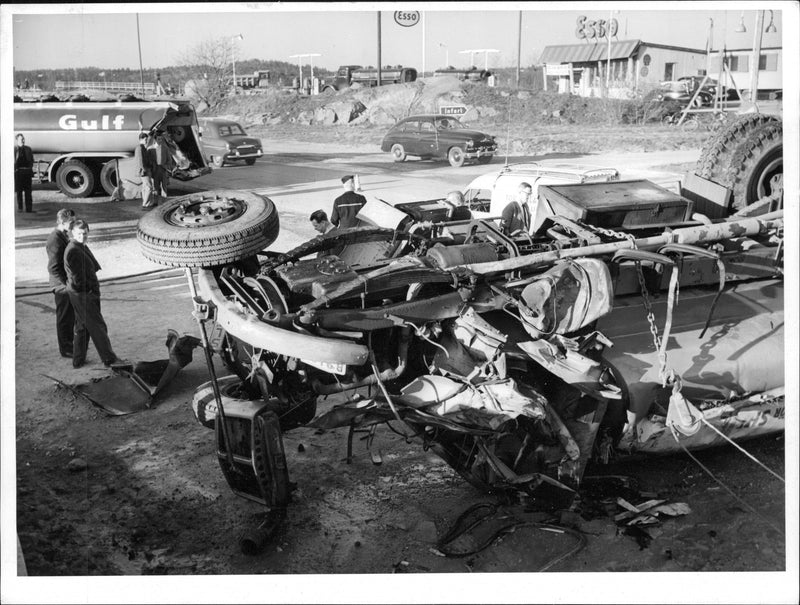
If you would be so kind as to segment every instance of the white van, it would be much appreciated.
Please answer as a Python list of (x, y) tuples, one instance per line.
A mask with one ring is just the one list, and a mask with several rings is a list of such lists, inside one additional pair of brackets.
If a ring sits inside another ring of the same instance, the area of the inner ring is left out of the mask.
[(535, 232), (547, 216), (552, 215), (548, 208), (538, 202), (538, 185), (616, 181), (620, 179), (617, 169), (585, 165), (550, 162), (540, 163), (523, 163), (506, 165), (500, 170), (479, 176), (470, 183), (464, 192), (465, 200), (475, 218), (499, 218), (503, 210), (508, 203), (515, 200), (520, 182), (526, 182), (532, 186), (532, 194), (530, 199), (532, 223), (531, 233)]

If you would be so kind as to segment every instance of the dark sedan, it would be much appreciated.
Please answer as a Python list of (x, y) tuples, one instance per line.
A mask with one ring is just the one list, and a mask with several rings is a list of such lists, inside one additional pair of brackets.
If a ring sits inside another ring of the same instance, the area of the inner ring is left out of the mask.
[(238, 122), (220, 118), (202, 118), (198, 121), (201, 127), (203, 145), (208, 161), (216, 167), (221, 167), (226, 162), (242, 160), (248, 165), (253, 165), (257, 159), (263, 155), (261, 140), (249, 136)]
[(442, 115), (419, 115), (406, 118), (397, 123), (384, 137), (381, 147), (382, 151), (391, 153), (394, 161), (403, 162), (408, 155), (426, 158), (447, 159), (452, 166), (461, 167), (465, 161), (474, 159), (483, 164), (490, 162), (497, 148), (494, 137), (476, 130), (467, 129), (459, 120), (452, 116)]

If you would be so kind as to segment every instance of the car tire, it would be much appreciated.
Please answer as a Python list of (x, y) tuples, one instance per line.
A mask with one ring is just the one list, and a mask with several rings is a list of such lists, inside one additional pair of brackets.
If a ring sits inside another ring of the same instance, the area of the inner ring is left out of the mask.
[(390, 151), (394, 162), (402, 162), (406, 160), (407, 156), (403, 146), (400, 144), (393, 144)]
[(492, 160), (493, 159), (493, 155), (488, 155), (490, 156), (479, 156), (477, 159), (477, 163), (480, 164), (489, 164)]
[(256, 158), (248, 158), (244, 160), (246, 165), (251, 166), (255, 164), (256, 160)]
[(451, 166), (456, 167), (460, 167), (464, 165), (465, 160), (465, 156), (464, 152), (461, 148), (456, 146), (451, 148), (448, 152), (447, 158)]
[(156, 207), (141, 218), (138, 225), (137, 236), (142, 254), (150, 261), (176, 267), (213, 267), (231, 263), (254, 256), (275, 241), (279, 232), (279, 218), (273, 202), (268, 198), (254, 193), (232, 190), (212, 190), (178, 197)]
[(108, 195), (112, 195), (118, 184), (117, 169), (117, 160), (110, 160), (104, 164), (100, 172), (99, 181), (104, 192)]
[(782, 121), (768, 122), (752, 132), (738, 148), (731, 161), (725, 179), (732, 191), (732, 206), (734, 210), (740, 210), (761, 199), (772, 194), (773, 178), (780, 176), (780, 181), (774, 182), (775, 186), (782, 187), (783, 161), (783, 152)]
[[(191, 408), (196, 420), (204, 427), (213, 430), (217, 414), (217, 402), (211, 380), (202, 384), (195, 390), (191, 403)], [(241, 390), (242, 380), (236, 375), (219, 378), (217, 382), (224, 409), (228, 403), (240, 401), (250, 401), (254, 400), (242, 396), (246, 394)]]
[(74, 198), (81, 198), (88, 197), (93, 193), (96, 183), (96, 178), (93, 170), (83, 162), (79, 160), (68, 160), (62, 164), (57, 171), (56, 176), (56, 182), (60, 191), (69, 197)]
[(225, 161), (223, 156), (211, 156), (210, 160), (211, 160), (212, 165), (216, 168), (220, 168), (224, 165), (224, 161)]
[(695, 167), (695, 173), (702, 178), (713, 181), (719, 184), (726, 186), (724, 182), (731, 159), (742, 142), (746, 139), (748, 135), (763, 124), (778, 120), (775, 116), (760, 114), (746, 114), (733, 121), (710, 138), (704, 147)]

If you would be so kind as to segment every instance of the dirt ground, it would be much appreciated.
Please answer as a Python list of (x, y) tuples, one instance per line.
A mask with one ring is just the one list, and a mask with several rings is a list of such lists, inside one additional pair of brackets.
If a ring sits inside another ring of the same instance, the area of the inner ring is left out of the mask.
[[(29, 576), (243, 575), (534, 572), (575, 549), (576, 534), (545, 531), (530, 523), (555, 522), (578, 529), (586, 546), (548, 569), (553, 572), (666, 571), (703, 572), (786, 571), (785, 486), (731, 447), (696, 454), (706, 471), (686, 456), (618, 461), (607, 467), (591, 467), (586, 475), (623, 475), (637, 480), (640, 490), (690, 505), (691, 514), (666, 520), (650, 530), (651, 541), (646, 545), (619, 531), (608, 511), (593, 514), (533, 513), (524, 502), (501, 502), (477, 492), (434, 454), (382, 427), (374, 439), (384, 457), (381, 465), (372, 464), (360, 434), (355, 438), (352, 464), (345, 462), (347, 430), (321, 432), (300, 427), (283, 435), (291, 480), (296, 484), (285, 521), (260, 555), (246, 556), (239, 549), (239, 537), (260, 522), (262, 507), (232, 494), (221, 472), (212, 432), (196, 422), (189, 406), (195, 388), (209, 377), (200, 349), (153, 408), (127, 416), (110, 416), (46, 376), (77, 385), (111, 376), (90, 347), (88, 365), (76, 371), (58, 355), (53, 343), (54, 302), (46, 289), (30, 284), (17, 291), (13, 342), (16, 380), (16, 529)], [(169, 269), (145, 275), (115, 278), (103, 284), (103, 309), (116, 353), (132, 361), (164, 359), (166, 330), (197, 334), (184, 273)], [(442, 557), (436, 544), (464, 510), (476, 503), (499, 503), (498, 517), (513, 516), (528, 523), (496, 539), (481, 551), (461, 558)], [(757, 458), (782, 476), (786, 470), (783, 436), (751, 441), (746, 447)], [(736, 600), (741, 575), (709, 574), (693, 581), (697, 595), (720, 582), (725, 592), (719, 600)], [(673, 576), (659, 576), (662, 597), (688, 588), (671, 584)], [(618, 602), (650, 600), (654, 594), (622, 592)], [(454, 592), (429, 596), (429, 601), (448, 600), (443, 594), (458, 594), (460, 579), (448, 582)], [(405, 601), (403, 592), (392, 595), (373, 593), (376, 600)], [(319, 600), (347, 600), (348, 586), (341, 585), (340, 599), (324, 594)], [(602, 576), (612, 595), (615, 584), (633, 582)], [(522, 581), (547, 583), (529, 576), (517, 576), (509, 585)], [(575, 601), (592, 590), (575, 585)], [(509, 600), (540, 600), (521, 592)], [(782, 575), (760, 593), (770, 595)], [(304, 132), (294, 132), (293, 141), (304, 141)], [(649, 140), (668, 146), (659, 134)], [(587, 504), (603, 498), (586, 494)], [(227, 373), (217, 359), (217, 375)], [(502, 595), (506, 587), (498, 586), (493, 594)], [(332, 404), (322, 399), (318, 411)], [(263, 600), (281, 600), (263, 593)]]

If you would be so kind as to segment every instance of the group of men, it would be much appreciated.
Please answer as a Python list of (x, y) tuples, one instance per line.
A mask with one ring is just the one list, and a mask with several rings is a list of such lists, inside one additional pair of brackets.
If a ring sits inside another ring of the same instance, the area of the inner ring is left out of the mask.
[(96, 274), (101, 268), (88, 245), (89, 225), (85, 220), (77, 219), (72, 209), (60, 209), (57, 214), (57, 223), (55, 229), (48, 236), (46, 245), (49, 279), (55, 298), (57, 340), (61, 356), (71, 358), (74, 369), (82, 367), (86, 361), (89, 337), (93, 342), (103, 364), (107, 367), (120, 362), (111, 345), (106, 324), (101, 311), (99, 282)]
[[(357, 214), (366, 203), (366, 198), (355, 191), (358, 187), (354, 175), (347, 175), (341, 178), (345, 192), (334, 200), (333, 208), (330, 219), (324, 210), (317, 210), (310, 215), (310, 222), (315, 231), (323, 235), (334, 228), (347, 228), (357, 225)], [(500, 228), (507, 236), (530, 232), (532, 213), (530, 205), (532, 186), (525, 181), (518, 186), (516, 197), (507, 204), (501, 213)], [(472, 213), (465, 201), (463, 194), (456, 190), (448, 193), (444, 200), (448, 207), (448, 221), (472, 220)]]

